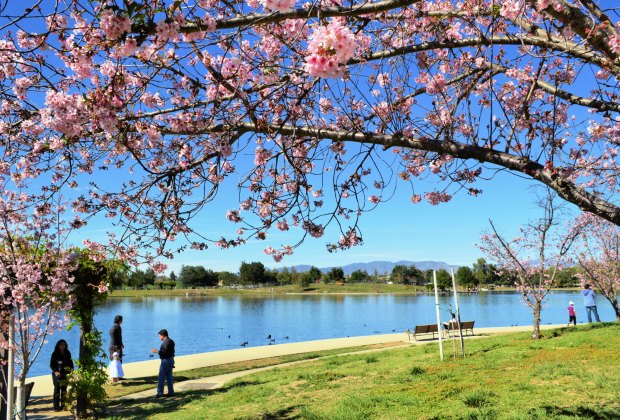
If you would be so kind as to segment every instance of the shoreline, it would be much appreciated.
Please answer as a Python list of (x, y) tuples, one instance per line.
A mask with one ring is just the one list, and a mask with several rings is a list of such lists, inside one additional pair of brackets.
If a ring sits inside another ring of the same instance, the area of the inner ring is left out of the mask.
[[(419, 286), (389, 285), (382, 284), (376, 285), (365, 285), (353, 284), (344, 286), (330, 285), (321, 285), (316, 288), (301, 291), (289, 286), (264, 287), (255, 289), (223, 289), (219, 288), (207, 289), (173, 289), (113, 290), (108, 297), (109, 299), (122, 298), (143, 298), (147, 297), (162, 298), (185, 297), (224, 297), (228, 296), (255, 297), (290, 296), (320, 296), (333, 295), (337, 296), (356, 295), (402, 295), (425, 295), (434, 293)], [(480, 290), (476, 292), (459, 291), (458, 294), (466, 295), (492, 293), (517, 293), (517, 288), (497, 288), (493, 290)], [(552, 288), (549, 292), (577, 292), (583, 289), (576, 288)], [(451, 290), (439, 293), (452, 295)], [(357, 290), (346, 290), (347, 287)]]
[[(438, 339), (422, 339), (418, 342), (409, 339), (407, 333), (386, 334), (338, 338), (270, 345), (192, 354), (175, 357), (176, 370), (180, 371), (225, 364), (288, 355), (369, 345), (399, 342), (422, 345), (432, 343), (438, 343)], [(157, 376), (159, 369), (159, 359), (150, 359), (143, 361), (123, 364), (126, 379), (149, 376)], [(52, 396), (53, 386), (50, 374), (28, 378), (26, 382), (35, 382), (31, 396), (36, 397)], [(477, 338), (490, 335), (523, 332), (529, 332), (534, 327), (529, 326), (474, 328), (475, 335), (466, 338)], [(541, 325), (541, 330), (545, 330), (564, 327), (564, 323), (553, 325)]]

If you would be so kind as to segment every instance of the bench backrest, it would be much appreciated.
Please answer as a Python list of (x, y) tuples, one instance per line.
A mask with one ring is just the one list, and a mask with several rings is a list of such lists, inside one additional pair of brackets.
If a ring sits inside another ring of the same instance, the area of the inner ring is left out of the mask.
[(473, 329), (475, 321), (464, 321), (461, 323), (462, 329)]
[(417, 334), (421, 334), (429, 332), (428, 327), (430, 326), (428, 325), (417, 325), (416, 324), (414, 333)]
[(434, 333), (438, 333), (438, 328), (437, 324), (429, 324), (425, 325), (416, 325), (415, 327), (414, 334)]

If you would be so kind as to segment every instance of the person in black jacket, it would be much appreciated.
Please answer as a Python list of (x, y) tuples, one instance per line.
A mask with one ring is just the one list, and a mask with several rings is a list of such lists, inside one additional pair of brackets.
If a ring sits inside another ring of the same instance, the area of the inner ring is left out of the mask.
[(54, 411), (61, 411), (64, 404), (67, 390), (66, 379), (67, 376), (74, 368), (72, 357), (65, 340), (61, 339), (56, 343), (55, 348), (51, 356), (50, 365), (54, 387), (53, 398)]
[(158, 353), (161, 360), (158, 378), (157, 394), (156, 397), (163, 397), (164, 382), (167, 382), (168, 392), (167, 396), (174, 396), (173, 381), (173, 374), (175, 350), (175, 344), (173, 340), (169, 338), (168, 333), (166, 329), (162, 329), (158, 333), (162, 342), (160, 350), (154, 349), (151, 350), (152, 353)]
[(122, 315), (116, 315), (114, 319), (114, 324), (109, 332), (110, 336), (110, 341), (109, 354), (111, 361), (113, 357), (112, 355), (116, 352), (118, 353), (118, 359), (122, 364), (122, 359), (124, 346), (122, 339), (122, 330), (121, 325), (123, 321)]

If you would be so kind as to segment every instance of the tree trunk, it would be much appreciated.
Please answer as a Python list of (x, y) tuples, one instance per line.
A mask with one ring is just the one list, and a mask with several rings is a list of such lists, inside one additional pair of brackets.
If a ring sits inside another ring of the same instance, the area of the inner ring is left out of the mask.
[[(91, 333), (91, 326), (92, 322), (82, 322), (80, 326), (80, 335), (79, 358), (79, 362), (80, 366), (85, 365), (87, 360), (89, 360), (91, 350), (87, 344), (85, 337)], [(88, 396), (85, 394), (86, 390), (81, 390), (77, 392), (76, 401), (76, 418), (86, 418), (88, 409)]]
[[(0, 348), (0, 376), (1, 374), (0, 383), (0, 419), (2, 420), (6, 419), (7, 415), (7, 407), (6, 400), (7, 396), (8, 358), (8, 352), (5, 348)], [(8, 334), (1, 333), (0, 338), (0, 342), (8, 342)]]
[(610, 300), (610, 301), (614, 310), (616, 318), (616, 321), (620, 321), (620, 306), (617, 298)]
[(21, 373), (18, 378), (17, 386), (16, 399), (14, 418), (18, 420), (26, 420), (26, 411), (25, 390), (26, 374)]
[(536, 301), (533, 308), (534, 322), (533, 326), (534, 328), (532, 334), (532, 339), (536, 340), (540, 338), (540, 324), (541, 306), (541, 302), (537, 301)]

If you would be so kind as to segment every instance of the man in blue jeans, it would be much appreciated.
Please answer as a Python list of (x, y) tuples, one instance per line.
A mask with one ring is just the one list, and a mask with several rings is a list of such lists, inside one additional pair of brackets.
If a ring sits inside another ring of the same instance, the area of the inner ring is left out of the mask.
[(595, 298), (595, 292), (591, 289), (589, 284), (585, 284), (584, 289), (581, 294), (582, 294), (584, 301), (584, 305), (586, 308), (588, 320), (590, 324), (592, 321), (592, 317), (591, 315), (593, 311), (596, 321), (597, 322), (601, 322), (598, 313)]
[(168, 333), (166, 329), (162, 329), (158, 333), (162, 343), (159, 352), (156, 348), (151, 350), (152, 353), (158, 353), (161, 360), (158, 378), (157, 394), (157, 398), (163, 397), (164, 382), (167, 382), (168, 392), (167, 396), (174, 396), (173, 381), (174, 356), (175, 354), (175, 344), (173, 340), (169, 338)]

